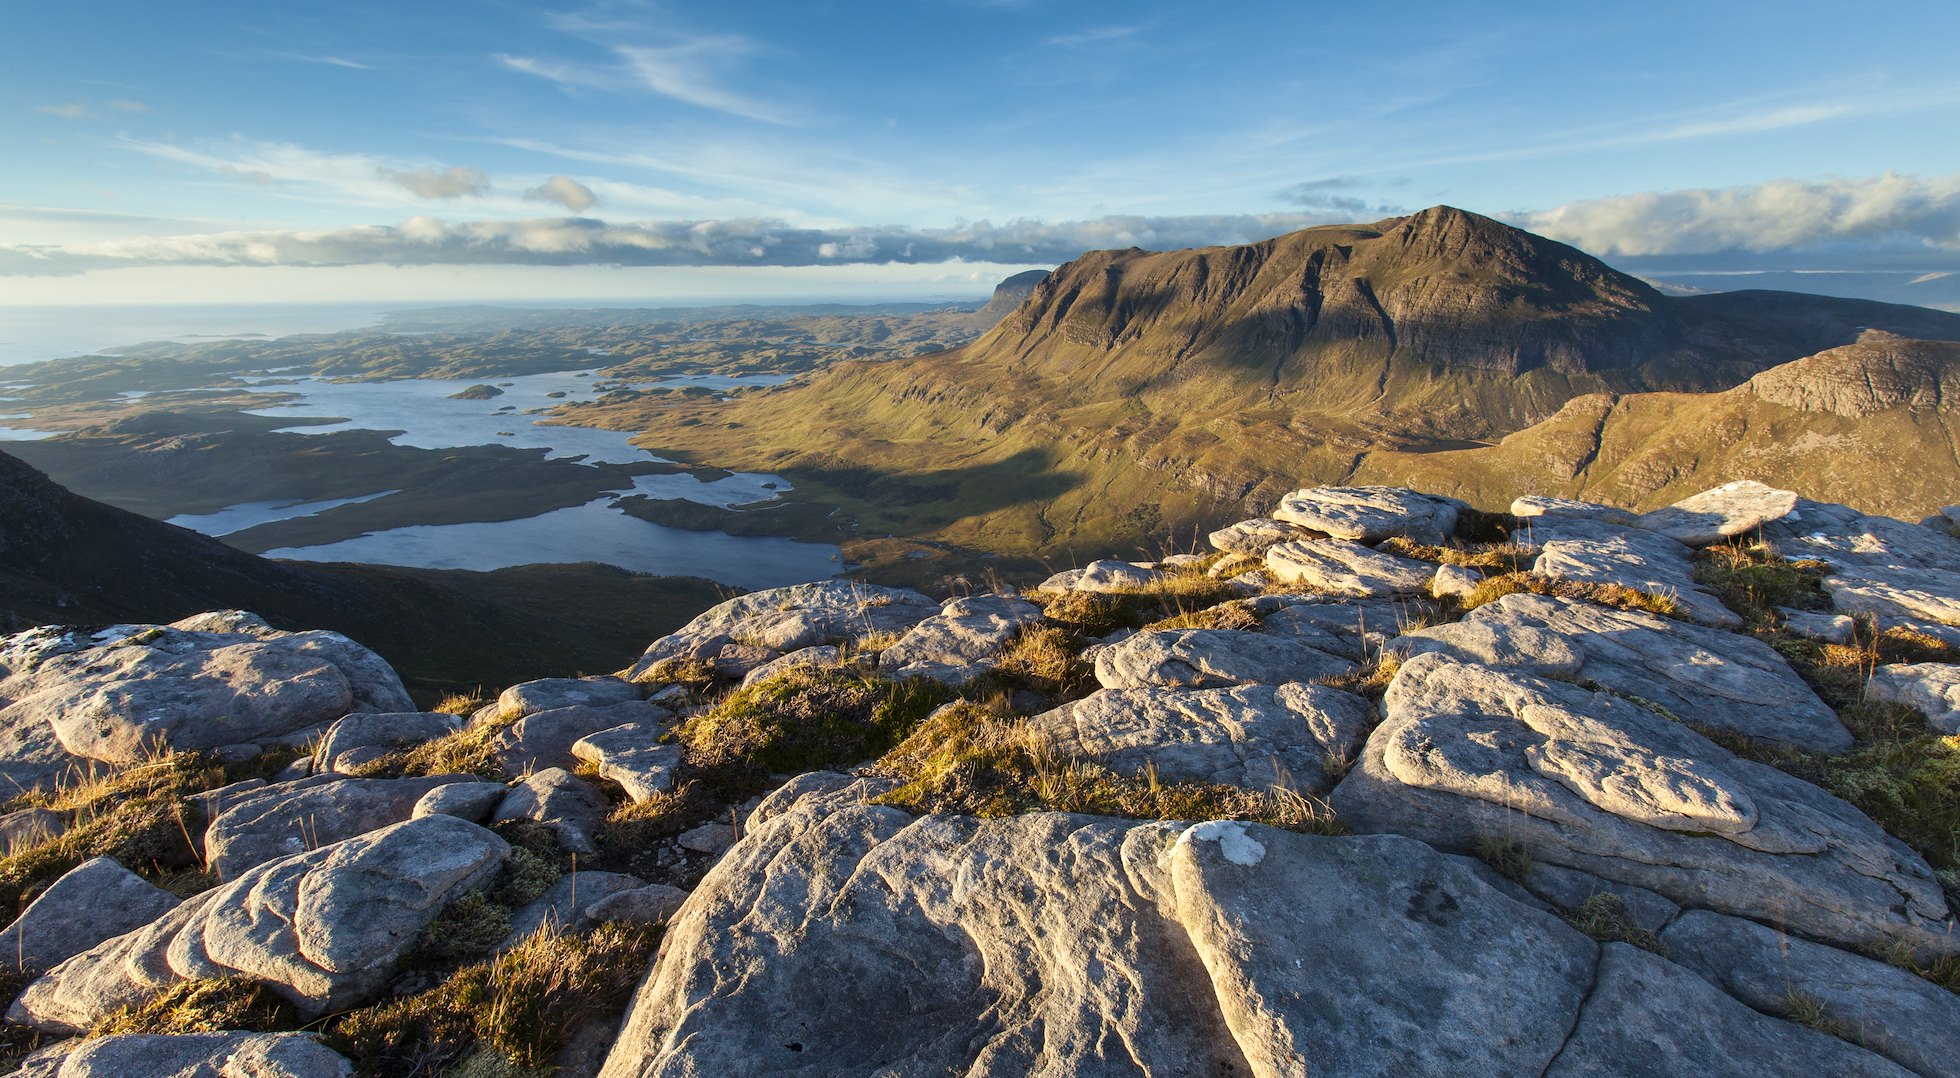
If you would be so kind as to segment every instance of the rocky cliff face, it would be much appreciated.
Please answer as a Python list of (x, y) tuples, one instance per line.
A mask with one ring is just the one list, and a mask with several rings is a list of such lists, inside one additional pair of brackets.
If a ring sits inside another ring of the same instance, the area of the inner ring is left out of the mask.
[(571, 1075), (799, 1074), (1951, 1073), (1960, 1028), (1954, 827), (1960, 819), (1960, 508), (1917, 525), (1738, 481), (1650, 512), (1530, 495), (1499, 515), (1398, 487), (1305, 488), (1209, 538), (1212, 553), (1069, 569), (1025, 593), (949, 598), (835, 580), (731, 598), (658, 640), (622, 675), (530, 681), (452, 714), (407, 712), (391, 672), (352, 642), (276, 632), (242, 611), (89, 634), (45, 627), (0, 640), (0, 761), (30, 786), (46, 752), (93, 776), (16, 800), (0, 870), (23, 987), (7, 1013), (10, 1046), (41, 1038), (21, 1074), (462, 1074), (552, 1065)]

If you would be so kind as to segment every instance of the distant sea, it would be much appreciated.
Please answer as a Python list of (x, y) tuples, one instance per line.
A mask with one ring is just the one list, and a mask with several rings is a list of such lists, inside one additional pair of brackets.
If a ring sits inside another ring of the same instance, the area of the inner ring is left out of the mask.
[(392, 305), (371, 303), (347, 304), (168, 305), (0, 307), (0, 367), (76, 355), (154, 341), (193, 342), (203, 340), (343, 331), (374, 326), (388, 312), (430, 307), (428, 302)]

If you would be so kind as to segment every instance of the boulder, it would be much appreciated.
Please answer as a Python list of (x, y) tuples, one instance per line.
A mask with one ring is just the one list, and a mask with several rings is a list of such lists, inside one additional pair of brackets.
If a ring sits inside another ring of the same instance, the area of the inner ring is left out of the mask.
[(1515, 498), (1510, 507), (1510, 515), (1535, 524), (1545, 518), (1584, 519), (1619, 526), (1633, 525), (1638, 515), (1631, 511), (1608, 505), (1541, 495), (1526, 495)]
[(577, 760), (595, 768), (602, 777), (619, 783), (633, 801), (644, 802), (671, 788), (681, 757), (679, 744), (662, 744), (661, 740), (670, 727), (663, 723), (631, 723), (592, 734), (573, 744), (570, 754)]
[(45, 808), (31, 807), (0, 815), (0, 856), (6, 856), (41, 844), (64, 833), (69, 827), (64, 816)]
[(110, 938), (135, 930), (159, 918), (178, 905), (179, 899), (129, 871), (111, 857), (96, 857), (70, 870), (45, 889), (0, 936), (0, 962), (11, 971), (39, 973)]
[(1001, 651), (1024, 627), (1041, 622), (1041, 608), (1022, 599), (992, 595), (949, 599), (940, 613), (919, 623), (879, 656), (880, 670), (894, 677), (905, 677), (932, 667), (971, 667), (992, 665)]
[(1361, 598), (1424, 594), (1438, 567), (1433, 563), (1407, 558), (1344, 540), (1314, 540), (1277, 544), (1266, 551), (1267, 570), (1279, 583), (1299, 585), (1327, 595)]
[(742, 686), (747, 687), (798, 667), (826, 667), (840, 664), (845, 656), (841, 648), (831, 645), (820, 645), (801, 649), (782, 655), (747, 672), (742, 681)]
[(684, 832), (677, 837), (677, 842), (682, 848), (701, 853), (720, 855), (733, 845), (737, 838), (736, 829), (730, 824), (711, 821)]
[(1666, 536), (1691, 547), (1707, 546), (1757, 531), (1765, 525), (1788, 516), (1798, 506), (1799, 498), (1795, 492), (1773, 488), (1752, 480), (1738, 480), (1697, 494), (1664, 508), (1643, 514), (1635, 520), (1639, 526)]
[(1430, 594), (1437, 599), (1452, 598), (1461, 600), (1472, 596), (1485, 577), (1474, 570), (1456, 565), (1444, 564), (1437, 567), (1435, 576), (1430, 585)]
[(1960, 733), (1960, 665), (1926, 662), (1927, 663), (1878, 665), (1873, 669), (1866, 687), (1867, 699), (1900, 703), (1916, 708), (1925, 714), (1930, 725), (1948, 734)]
[(1753, 638), (1641, 612), (1609, 608), (1580, 600), (1514, 593), (1474, 609), (1463, 621), (1416, 630), (1395, 640), (1389, 648), (1404, 657), (1433, 651), (1467, 662), (1592, 683), (1623, 696), (1658, 707), (1680, 721), (1737, 731), (1755, 738), (1822, 752), (1843, 752), (1854, 746), (1851, 733), (1775, 650)]
[(1339, 599), (1314, 595), (1270, 595), (1247, 600), (1262, 619), (1262, 630), (1275, 634), (1311, 638), (1314, 632), (1331, 632), (1343, 644), (1334, 653), (1359, 660), (1375, 657), (1388, 639), (1440, 615), (1441, 607), (1425, 599), (1405, 597), (1366, 599)]
[(1327, 1074), (1539, 1073), (1556, 1056), (1592, 982), (1597, 946), (1548, 913), (1509, 897), (1475, 864), (1393, 836), (1326, 838), (1237, 823), (1142, 823), (1049, 813), (994, 819), (922, 816), (861, 802), (858, 786), (839, 776), (801, 778), (752, 815), (750, 834), (712, 870), (676, 917), (602, 1072), (606, 1078), (690, 1074)]
[(609, 676), (602, 678), (540, 678), (534, 682), (520, 682), (498, 694), (496, 705), (499, 718), (516, 719), (542, 711), (552, 711), (558, 708), (605, 708), (611, 704), (632, 704), (646, 695), (637, 684)]
[(1368, 486), (1364, 487), (1324, 487), (1299, 490), (1282, 498), (1272, 517), (1337, 538), (1371, 544), (1395, 536), (1405, 536), (1419, 543), (1440, 544), (1453, 535), (1459, 511), (1469, 507), (1459, 500), (1393, 487)]
[(545, 825), (553, 831), (560, 845), (576, 854), (597, 852), (596, 836), (610, 808), (605, 798), (587, 782), (560, 768), (549, 768), (530, 775), (511, 789), (495, 811), (494, 822), (526, 820)]
[(1899, 624), (1960, 643), (1960, 540), (1946, 530), (1861, 513), (1848, 507), (1804, 500), (1787, 517), (1766, 527), (1765, 534), (1786, 558), (1823, 560), (1833, 570), (1823, 583), (1839, 614), (1873, 616), (1884, 629)]
[(1060, 757), (1090, 759), (1124, 776), (1152, 767), (1162, 781), (1227, 784), (1258, 790), (1287, 789), (1322, 795), (1329, 787), (1328, 760), (1348, 761), (1357, 753), (1369, 719), (1368, 705), (1357, 696), (1322, 686), (1291, 683), (1277, 686), (1253, 685), (1224, 689), (1109, 688), (1031, 719), (1030, 732)]
[(1784, 629), (1790, 633), (1826, 643), (1847, 644), (1853, 642), (1856, 626), (1855, 619), (1848, 615), (1800, 610), (1784, 607), (1777, 610)]
[(1061, 572), (1048, 577), (1037, 589), (1041, 591), (1078, 591), (1104, 593), (1121, 593), (1147, 591), (1160, 587), (1168, 574), (1147, 564), (1141, 564), (1116, 560), (1097, 560), (1080, 569)]
[[(115, 763), (135, 763), (153, 752), (275, 742), (355, 711), (396, 712), (414, 710), (394, 671), (375, 654), (337, 633), (213, 633), (154, 626), (110, 642), (49, 654), (0, 681), (0, 731), (52, 729), (62, 748), (73, 755)], [(38, 735), (17, 733), (31, 742)]]
[(600, 899), (585, 907), (584, 915), (594, 922), (616, 921), (637, 924), (657, 924), (669, 921), (685, 902), (689, 893), (669, 885), (653, 884), (642, 887), (617, 892)]
[(251, 868), (407, 820), (422, 797), (435, 788), (471, 777), (447, 775), (390, 779), (366, 779), (323, 776), (267, 786), (240, 797), (213, 820), (204, 833), (205, 859), (221, 879), (234, 879)]
[(405, 713), (368, 713), (348, 715), (334, 722), (314, 754), (315, 770), (343, 772), (354, 766), (357, 759), (353, 754), (379, 749), (385, 753), (396, 751), (450, 734), (461, 728), (463, 720), (458, 716), (442, 713), (409, 712)]
[(1697, 909), (1684, 913), (1661, 937), (1672, 958), (1750, 1007), (1772, 1015), (1787, 1015), (1799, 998), (1821, 1005), (1824, 1021), (1834, 1026), (1842, 1037), (1923, 1075), (1951, 1074), (1960, 1055), (1960, 998), (1905, 970), (1852, 953), (1789, 936), (1754, 922)]
[(1093, 661), (1097, 680), (1105, 688), (1210, 688), (1244, 684), (1281, 684), (1349, 673), (1356, 669), (1354, 662), (1316, 649), (1296, 639), (1241, 630), (1182, 629), (1140, 632), (1098, 651)]
[(1737, 757), (1682, 725), (1608, 693), (1426, 653), (1401, 665), (1384, 698), (1385, 718), (1330, 799), (1341, 821), (1360, 832), (1404, 834), (1442, 848), (1468, 852), (1495, 838), (1521, 844), (1534, 859), (1657, 892), (1678, 904), (1775, 921), (1807, 937), (1849, 946), (1886, 947), (1899, 940), (1926, 954), (1960, 953), (1942, 891), (1925, 861), (1847, 803), (1771, 767)]
[(1655, 1075), (1735, 1076), (1818, 1074), (1902, 1078), (1910, 1073), (1866, 1050), (1790, 1022), (1759, 1014), (1661, 957), (1621, 942), (1602, 945), (1597, 983), (1561, 1053), (1544, 1073), (1548, 1076)]
[(488, 884), (509, 854), (509, 845), (489, 831), (450, 816), (436, 815), (395, 825), (253, 869), (234, 881), (197, 895), (145, 927), (107, 941), (64, 962), (28, 986), (7, 1014), (10, 1020), (48, 1031), (80, 1032), (114, 1009), (138, 1005), (177, 981), (196, 977), (246, 976), (268, 983), (309, 1019), (372, 999), (388, 982), (402, 953), (449, 901)]
[(1688, 548), (1676, 541), (1659, 535), (1629, 529), (1609, 539), (1563, 539), (1546, 542), (1532, 569), (1539, 574), (1554, 579), (1601, 585), (1618, 586), (1673, 599), (1689, 619), (1723, 628), (1740, 628), (1743, 620), (1723, 605), (1718, 596), (1695, 581)]
[(1279, 543), (1314, 538), (1315, 534), (1307, 529), (1279, 520), (1268, 518), (1255, 518), (1209, 533), (1208, 542), (1216, 550), (1224, 553), (1260, 556), (1268, 548)]
[(664, 725), (674, 720), (674, 713), (658, 705), (635, 701), (599, 706), (574, 705), (532, 713), (499, 731), (491, 741), (493, 755), (504, 774), (514, 776), (537, 769), (577, 767), (577, 760), (572, 751), (573, 745), (587, 736), (627, 724)]
[(583, 932), (595, 923), (589, 912), (592, 905), (614, 895), (647, 887), (646, 881), (621, 873), (587, 871), (566, 873), (539, 898), (515, 911), (511, 917), (511, 931), (495, 950), (502, 952), (517, 946), (540, 929), (565, 933)]
[(52, 1063), (46, 1078), (346, 1078), (354, 1072), (351, 1062), (320, 1043), (313, 1034), (302, 1033), (223, 1032), (168, 1035), (146, 1034), (118, 1035), (86, 1040)]
[(449, 815), (479, 824), (486, 821), (509, 793), (509, 789), (504, 783), (476, 780), (448, 782), (430, 790), (417, 801), (410, 816), (416, 819), (435, 814)]
[(919, 622), (940, 612), (938, 603), (915, 591), (840, 580), (828, 580), (751, 593), (723, 602), (689, 622), (683, 629), (654, 642), (626, 675), (629, 680), (642, 680), (662, 662), (679, 659), (709, 660), (730, 643), (754, 644), (785, 653), (816, 645), (855, 642), (867, 637), (903, 632)]

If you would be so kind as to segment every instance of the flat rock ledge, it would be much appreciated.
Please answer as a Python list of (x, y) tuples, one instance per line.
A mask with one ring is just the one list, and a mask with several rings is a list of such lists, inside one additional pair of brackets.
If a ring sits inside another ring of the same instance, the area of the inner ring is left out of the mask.
[(1940, 887), (1924, 860), (1844, 801), (1775, 769), (1734, 756), (1695, 732), (1625, 698), (1429, 653), (1413, 658), (1399, 669), (1384, 699), (1385, 718), (1330, 799), (1342, 821), (1359, 832), (1406, 834), (1443, 849), (1469, 852), (1492, 840), (1518, 844), (1534, 859), (1651, 890), (1681, 904), (1783, 925), (1795, 934), (1845, 947), (1884, 948), (1902, 942), (1929, 956), (1960, 953), (1960, 942)]
[[(1615, 943), (1604, 947), (1499, 885), (1483, 866), (1394, 835), (1317, 837), (1240, 823), (1145, 823), (1048, 813), (997, 819), (924, 816), (864, 803), (864, 782), (813, 774), (794, 781), (752, 814), (749, 833), (704, 880), (677, 916), (601, 1073), (604, 1078), (707, 1074), (1313, 1074), (1317, 1075), (1665, 1073), (1665, 1063), (1693, 1064), (1679, 1073), (1735, 1074), (1802, 1070), (1883, 1076), (1907, 1073), (1869, 1051), (1749, 1009), (1668, 960)], [(1673, 1026), (1652, 1045), (1637, 1043), (1615, 1011), (1630, 1006), (1664, 1008)]]

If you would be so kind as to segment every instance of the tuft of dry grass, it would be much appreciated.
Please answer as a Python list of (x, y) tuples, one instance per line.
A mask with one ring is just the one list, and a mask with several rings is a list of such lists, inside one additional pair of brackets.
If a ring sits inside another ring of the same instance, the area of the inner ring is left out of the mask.
[(1459, 542), (1448, 545), (1431, 545), (1419, 543), (1398, 535), (1385, 541), (1376, 548), (1413, 559), (1479, 569), (1492, 574), (1503, 574), (1528, 571), (1537, 556), (1534, 550), (1508, 541), (1467, 544)]
[(1022, 720), (965, 702), (941, 710), (876, 765), (876, 771), (903, 784), (878, 801), (918, 812), (966, 814), (993, 817), (1047, 810), (1137, 819), (1191, 820), (1234, 819), (1316, 834), (1345, 833), (1322, 801), (1287, 790), (1258, 791), (1225, 785), (1161, 782), (1152, 771), (1127, 777), (1088, 761), (1056, 758)]
[(1151, 631), (1185, 629), (1213, 629), (1251, 631), (1261, 631), (1263, 622), (1243, 601), (1233, 601), (1200, 610), (1175, 615), (1143, 626), (1142, 631)]
[(1668, 952), (1659, 937), (1639, 926), (1634, 920), (1625, 902), (1620, 896), (1605, 891), (1591, 895), (1577, 907), (1561, 915), (1569, 924), (1597, 940), (1625, 942), (1666, 957)]
[(522, 1068), (545, 1067), (576, 1032), (590, 1023), (616, 1023), (652, 957), (662, 932), (656, 928), (608, 922), (588, 933), (574, 935), (543, 928), (506, 953), (463, 968), (434, 989), (342, 1014), (326, 1027), (328, 1043), (355, 1062), (357, 1074), (393, 1078), (434, 1078), (477, 1052), (492, 1048), (508, 1063)]
[(1729, 608), (1742, 615), (1751, 626), (1772, 626), (1780, 623), (1777, 607), (1819, 611), (1831, 609), (1831, 600), (1821, 587), (1829, 568), (1822, 562), (1807, 560), (1791, 562), (1782, 558), (1768, 543), (1736, 541), (1703, 549), (1695, 554), (1694, 575), (1697, 582), (1715, 591)]
[(294, 1007), (262, 982), (243, 976), (186, 980), (167, 987), (141, 1006), (120, 1009), (99, 1019), (87, 1034), (90, 1038), (126, 1034), (160, 1034), (169, 1035), (234, 1031), (272, 1032), (294, 1028), (297, 1018)]
[(1513, 572), (1486, 578), (1461, 603), (1461, 609), (1466, 612), (1510, 594), (1525, 593), (1580, 599), (1619, 609), (1640, 611), (1678, 618), (1686, 616), (1678, 600), (1671, 596), (1641, 591), (1619, 585), (1601, 584), (1555, 579), (1531, 572)]
[(1031, 689), (1051, 697), (1067, 700), (1077, 699), (1097, 689), (1092, 666), (1080, 657), (1084, 643), (1064, 629), (1053, 625), (1026, 626), (1002, 649), (995, 672), (996, 678)]
[(1478, 838), (1472, 850), (1475, 856), (1500, 875), (1515, 882), (1522, 883), (1533, 867), (1534, 861), (1529, 850), (1523, 843), (1508, 837), (1493, 835), (1483, 835)]
[(435, 712), (467, 717), (493, 701), (494, 697), (486, 695), (482, 686), (477, 686), (474, 690), (448, 693), (439, 700), (431, 710)]
[(678, 733), (693, 762), (708, 767), (744, 761), (784, 774), (847, 765), (885, 753), (952, 695), (942, 684), (924, 679), (896, 681), (845, 668), (795, 667), (757, 684), (734, 691), (708, 712), (687, 720)]

